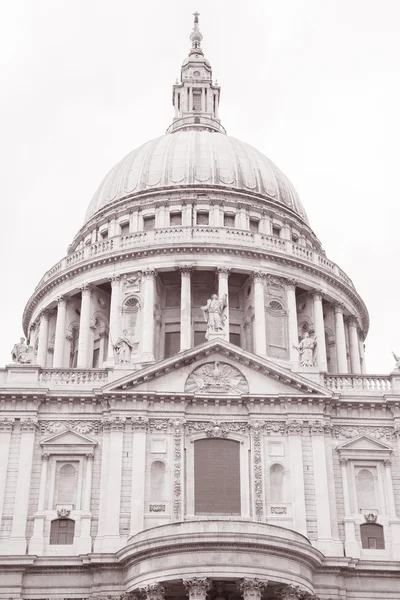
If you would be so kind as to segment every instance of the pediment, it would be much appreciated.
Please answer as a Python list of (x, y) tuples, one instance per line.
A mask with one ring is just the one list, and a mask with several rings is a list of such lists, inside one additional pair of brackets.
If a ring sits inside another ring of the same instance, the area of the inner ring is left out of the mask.
[(366, 435), (363, 435), (356, 438), (346, 442), (340, 445), (337, 449), (339, 451), (352, 451), (356, 450), (361, 451), (374, 451), (385, 452), (390, 451), (391, 453), (393, 448), (383, 442), (370, 437)]
[(222, 340), (215, 340), (206, 343), (154, 364), (112, 382), (102, 388), (102, 393), (117, 392), (153, 393), (203, 395), (208, 394), (213, 396), (224, 395), (244, 396), (249, 395), (301, 395), (331, 397), (330, 392), (320, 385), (280, 365), (269, 359), (260, 357)]
[(40, 445), (44, 448), (55, 448), (57, 447), (62, 448), (71, 447), (84, 449), (85, 447), (89, 450), (94, 448), (97, 444), (97, 442), (83, 434), (82, 434), (68, 428), (53, 434), (40, 441)]

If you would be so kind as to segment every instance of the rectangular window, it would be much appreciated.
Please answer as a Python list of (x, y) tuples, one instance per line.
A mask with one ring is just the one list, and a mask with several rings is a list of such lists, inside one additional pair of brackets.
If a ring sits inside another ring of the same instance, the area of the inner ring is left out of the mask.
[(254, 233), (258, 233), (259, 229), (259, 221), (256, 219), (252, 219), (251, 217), (249, 221), (250, 227), (250, 231)]
[(201, 109), (201, 90), (193, 90), (193, 110), (198, 111), (202, 110)]
[(176, 308), (180, 306), (180, 287), (178, 286), (167, 286), (165, 290), (165, 307), (168, 308)]
[(227, 213), (224, 213), (224, 226), (227, 227), (234, 228), (235, 226), (235, 215)]
[(100, 236), (101, 240), (104, 240), (108, 238), (108, 230), (106, 229), (100, 232)]
[(147, 216), (143, 217), (143, 229), (146, 231), (151, 230), (155, 228), (155, 216), (153, 215), (149, 215), (151, 216)]
[(297, 243), (298, 243), (299, 239), (299, 236), (296, 234), (292, 233), (292, 242)]
[(182, 212), (171, 212), (170, 215), (170, 226), (181, 226), (182, 224)]
[(241, 515), (240, 488), (240, 443), (236, 441), (213, 438), (209, 439), (201, 439), (194, 442), (194, 481), (195, 515), (210, 515), (214, 514), (225, 515)]
[(166, 332), (165, 335), (164, 354), (164, 358), (168, 358), (175, 355), (179, 353), (180, 347), (180, 331), (176, 331), (172, 332)]
[(272, 235), (276, 237), (280, 237), (280, 227), (274, 226), (272, 228)]
[(238, 333), (230, 332), (229, 337), (229, 342), (239, 347), (241, 346), (240, 341), (240, 333)]
[(209, 213), (206, 211), (198, 211), (196, 215), (196, 221), (197, 225), (208, 225), (209, 223)]
[(123, 235), (128, 235), (129, 233), (129, 222), (125, 222), (120, 224), (120, 234)]

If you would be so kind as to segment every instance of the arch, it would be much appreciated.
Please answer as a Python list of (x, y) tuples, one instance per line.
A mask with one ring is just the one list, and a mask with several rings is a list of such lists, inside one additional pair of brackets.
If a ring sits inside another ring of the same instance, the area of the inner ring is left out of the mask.
[(123, 300), (122, 307), (122, 331), (128, 331), (128, 336), (132, 339), (135, 335), (138, 324), (138, 317), (141, 309), (141, 305), (140, 300), (138, 296), (134, 294), (130, 294)]
[(232, 439), (210, 438), (201, 438), (194, 441), (194, 514), (199, 515), (241, 515), (240, 471), (240, 442)]
[(360, 533), (362, 548), (365, 549), (385, 549), (384, 529), (382, 525), (375, 523), (365, 523), (360, 525)]
[(356, 486), (357, 490), (358, 506), (360, 510), (371, 509), (377, 508), (376, 502), (375, 483), (375, 479), (374, 474), (370, 468), (362, 467), (356, 473)]
[(267, 350), (268, 355), (274, 358), (283, 359), (288, 358), (288, 343), (287, 320), (285, 306), (282, 298), (268, 296), (265, 309), (266, 317), (266, 334), (268, 347)]
[(76, 463), (68, 462), (61, 463), (57, 461), (56, 466), (56, 473), (55, 484), (56, 488), (55, 492), (55, 504), (62, 504), (75, 505), (76, 501), (76, 493), (78, 473), (78, 467)]
[(75, 521), (71, 519), (67, 518), (60, 518), (51, 521), (50, 532), (50, 536), (49, 545), (70, 545), (74, 543), (75, 525)]
[(275, 463), (270, 466), (269, 471), (270, 497), (270, 501), (279, 503), (284, 501), (284, 468), (282, 464), (278, 463)]

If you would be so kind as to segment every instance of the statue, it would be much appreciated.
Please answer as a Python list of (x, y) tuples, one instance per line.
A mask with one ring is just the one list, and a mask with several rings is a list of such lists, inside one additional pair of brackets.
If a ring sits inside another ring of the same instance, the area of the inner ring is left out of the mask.
[(308, 332), (304, 332), (303, 338), (298, 346), (294, 345), (294, 347), (299, 351), (300, 357), (300, 365), (304, 367), (314, 367), (314, 358), (313, 360), (314, 349), (317, 343), (316, 337), (310, 338)]
[(400, 371), (400, 357), (395, 354), (396, 353), (392, 351), (392, 354), (396, 362), (394, 369), (394, 371)]
[(32, 364), (34, 357), (34, 351), (32, 347), (25, 343), (25, 338), (21, 337), (20, 342), (15, 344), (13, 347), (11, 355), (13, 362), (21, 364)]
[(211, 333), (217, 333), (223, 330), (226, 318), (227, 296), (225, 293), (220, 300), (216, 294), (212, 294), (211, 299), (207, 299), (207, 305), (200, 307), (204, 314), (204, 318), (207, 324), (207, 328), (205, 337), (208, 341)]
[(115, 359), (117, 363), (129, 363), (131, 358), (131, 354), (134, 347), (134, 345), (128, 336), (128, 331), (125, 329), (122, 334), (117, 341), (113, 346), (115, 354)]

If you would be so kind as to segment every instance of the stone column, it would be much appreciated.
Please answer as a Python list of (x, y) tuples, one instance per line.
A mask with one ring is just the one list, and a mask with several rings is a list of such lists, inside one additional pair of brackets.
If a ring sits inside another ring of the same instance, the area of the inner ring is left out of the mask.
[(2, 518), (4, 502), (6, 483), (8, 468), (9, 453), (10, 449), (11, 437), (14, 424), (14, 418), (2, 417), (0, 420), (0, 454), (1, 458), (0, 463), (0, 523)]
[(35, 436), (35, 430), (38, 423), (33, 419), (28, 417), (21, 419), (20, 423), (21, 431), (21, 439), (19, 451), (19, 456), (17, 476), (12, 526), (10, 537), (8, 541), (8, 554), (26, 554), (26, 531), (32, 467), (33, 452)]
[(265, 580), (260, 580), (256, 578), (245, 578), (239, 583), (239, 588), (242, 594), (243, 600), (261, 600), (262, 593), (263, 589), (267, 587), (269, 581)]
[(45, 310), (40, 315), (40, 320), (39, 337), (37, 357), (37, 364), (43, 368), (47, 367), (46, 366), (46, 362), (48, 349), (48, 343), (49, 321), (50, 315), (49, 311)]
[(120, 290), (121, 275), (110, 277), (111, 289), (110, 314), (109, 321), (109, 337), (108, 344), (107, 359), (113, 359), (114, 355), (113, 342), (115, 344), (120, 334), (119, 322)]
[(348, 475), (347, 471), (348, 469), (348, 460), (344, 458), (340, 458), (341, 471), (342, 477), (342, 484), (344, 504), (344, 517), (345, 539), (345, 548), (346, 556), (356, 558), (360, 557), (360, 547), (359, 543), (356, 539), (354, 518), (352, 516)]
[(318, 535), (317, 548), (327, 555), (334, 555), (332, 548), (332, 536), (330, 510), (329, 495), (329, 489), (327, 475), (326, 451), (324, 435), (324, 425), (322, 421), (310, 422), (310, 433), (312, 440), (312, 450), (314, 473), (314, 482), (316, 505), (316, 511)]
[(296, 294), (296, 288), (297, 282), (293, 279), (286, 281), (286, 295), (288, 314), (288, 337), (290, 361), (291, 361), (292, 365), (298, 363), (298, 352), (295, 346), (299, 345), (297, 313)]
[(180, 339), (180, 352), (191, 348), (192, 342), (191, 304), (191, 277), (192, 267), (188, 266), (184, 266), (180, 268), (181, 276), (181, 308)]
[(97, 536), (95, 540), (94, 547), (94, 552), (102, 552), (103, 541), (106, 531), (107, 518), (109, 478), (110, 464), (110, 430), (108, 420), (104, 419), (102, 426), (102, 431), (101, 448), (102, 452), (101, 465), (100, 491), (99, 498), (98, 521), (98, 527)]
[(61, 368), (65, 367), (64, 362), (65, 336), (66, 323), (67, 309), (68, 301), (62, 296), (57, 299), (58, 306), (57, 311), (57, 315), (55, 335), (54, 349), (53, 364), (53, 368)]
[(302, 421), (295, 420), (287, 422), (286, 429), (288, 435), (288, 439), (291, 479), (292, 498), (293, 514), (293, 521), (294, 529), (307, 536), (306, 513), (305, 497), (304, 474), (302, 439), (303, 425)]
[(366, 373), (366, 367), (365, 350), (365, 346), (364, 341), (363, 334), (362, 330), (359, 330), (358, 333), (359, 345), (360, 363), (361, 373), (364, 374)]
[(349, 344), (351, 367), (351, 372), (355, 374), (361, 374), (361, 367), (359, 351), (359, 345), (357, 327), (357, 322), (355, 318), (351, 317), (348, 322), (349, 328)]
[(125, 418), (113, 417), (108, 420), (106, 426), (110, 428), (109, 447), (109, 466), (107, 500), (107, 520), (105, 524), (105, 534), (103, 539), (102, 552), (115, 552), (120, 546), (120, 507), (122, 476), (122, 462), (123, 440), (125, 425)]
[(327, 363), (326, 350), (324, 321), (322, 303), (322, 292), (316, 289), (312, 294), (314, 307), (314, 322), (315, 334), (317, 343), (316, 347), (317, 361), (317, 365), (320, 371), (327, 371)]
[(252, 273), (254, 288), (254, 305), (255, 321), (256, 325), (254, 333), (254, 353), (261, 356), (266, 356), (267, 354), (266, 324), (265, 307), (265, 273), (258, 271)]
[(80, 368), (89, 368), (89, 360), (88, 353), (90, 329), (91, 305), (92, 286), (85, 284), (81, 288), (81, 310), (79, 332), (77, 367)]
[(92, 477), (93, 471), (93, 465), (94, 455), (91, 453), (86, 454), (85, 483), (82, 505), (83, 512), (81, 516), (81, 529), (79, 538), (77, 540), (77, 546), (80, 554), (91, 553), (91, 522), (92, 518), (91, 511)]
[(205, 578), (199, 578), (195, 577), (187, 580), (183, 580), (183, 584), (186, 589), (188, 594), (189, 600), (206, 600), (207, 594), (211, 586), (209, 580)]
[(132, 463), (131, 504), (130, 536), (143, 530), (144, 524), (145, 477), (146, 465), (146, 430), (147, 418), (139, 418), (134, 419), (132, 425), (133, 429), (132, 454), (133, 458)]
[(151, 269), (145, 269), (142, 273), (142, 280), (144, 285), (143, 300), (143, 324), (142, 347), (142, 358), (143, 362), (154, 361), (154, 345), (155, 329), (154, 310), (156, 290), (156, 271)]
[(43, 535), (45, 519), (44, 511), (45, 509), (45, 503), (47, 480), (49, 454), (44, 453), (42, 456), (41, 472), (39, 488), (39, 493), (37, 511), (34, 520), (33, 533), (29, 543), (29, 554), (35, 554), (42, 555), (44, 548), (44, 539)]
[(226, 294), (227, 302), (227, 306), (225, 310), (226, 319), (223, 333), (223, 337), (229, 342), (230, 325), (229, 322), (229, 298), (228, 281), (230, 269), (226, 267), (217, 268), (218, 280), (218, 295), (221, 299), (225, 293)]
[(339, 374), (344, 374), (348, 373), (347, 358), (344, 324), (343, 315), (344, 306), (340, 304), (336, 304), (334, 307), (335, 321), (335, 340), (337, 356), (337, 365)]
[(395, 502), (391, 469), (391, 460), (385, 460), (384, 462), (386, 485), (386, 492), (387, 510), (390, 517), (396, 518), (396, 513)]
[(146, 600), (164, 600), (164, 596), (165, 590), (163, 586), (157, 582), (148, 585), (144, 587), (139, 588), (140, 592), (145, 595)]

